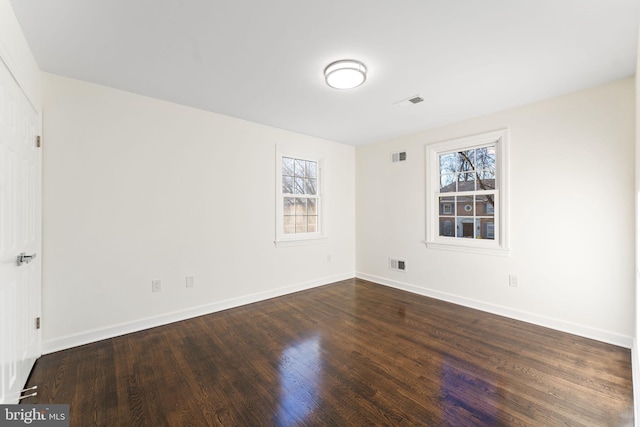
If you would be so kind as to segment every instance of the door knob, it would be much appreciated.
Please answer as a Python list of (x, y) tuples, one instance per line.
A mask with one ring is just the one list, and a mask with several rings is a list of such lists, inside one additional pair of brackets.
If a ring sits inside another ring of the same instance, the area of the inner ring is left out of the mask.
[(24, 252), (17, 256), (17, 265), (20, 266), (23, 264), (27, 263), (27, 264), (31, 262), (36, 256), (36, 254), (28, 255)]

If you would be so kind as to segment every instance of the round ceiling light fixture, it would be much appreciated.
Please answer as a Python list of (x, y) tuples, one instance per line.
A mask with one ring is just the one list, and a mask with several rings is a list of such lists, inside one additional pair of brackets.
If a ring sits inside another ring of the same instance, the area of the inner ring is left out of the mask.
[(332, 63), (327, 66), (324, 71), (325, 80), (328, 86), (337, 89), (350, 89), (355, 88), (363, 84), (366, 79), (367, 67), (362, 63), (355, 60), (340, 60)]

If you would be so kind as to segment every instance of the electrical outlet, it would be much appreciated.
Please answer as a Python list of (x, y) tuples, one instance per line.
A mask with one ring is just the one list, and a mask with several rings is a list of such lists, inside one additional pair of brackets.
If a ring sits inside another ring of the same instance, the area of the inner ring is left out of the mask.
[(160, 292), (161, 290), (161, 281), (159, 280), (152, 280), (152, 292)]
[(515, 287), (515, 288), (519, 287), (519, 280), (517, 275), (509, 275), (509, 286), (511, 287)]
[(186, 276), (186, 281), (185, 281), (187, 289), (188, 288), (194, 287), (195, 283), (194, 280), (194, 276)]

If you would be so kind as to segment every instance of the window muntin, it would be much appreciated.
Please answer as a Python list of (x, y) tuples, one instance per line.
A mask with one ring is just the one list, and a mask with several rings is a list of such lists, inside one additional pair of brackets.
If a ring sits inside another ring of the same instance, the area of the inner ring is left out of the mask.
[[(444, 220), (438, 221), (442, 224), (439, 231), (439, 236), (460, 238), (495, 239), (495, 234), (486, 232), (486, 223), (494, 217), (493, 211), (496, 198), (495, 180), (496, 174), (495, 162), (496, 152), (496, 146), (494, 142), (485, 146), (450, 152), (445, 152), (438, 155), (439, 175), (440, 188), (438, 197), (442, 206), (439, 214)], [(447, 220), (456, 224), (456, 233), (454, 234), (443, 226)], [(493, 207), (489, 210), (485, 208), (486, 204)], [(455, 209), (449, 208), (455, 205)]]
[(286, 157), (282, 157), (282, 184), (283, 206), (283, 231), (284, 235), (295, 234), (314, 233), (318, 232), (318, 194), (317, 190), (318, 172), (318, 161)]
[(495, 143), (483, 147), (440, 154), (439, 158), (440, 192), (460, 192), (482, 190), (490, 190), (495, 189), (496, 159), (496, 148)]
[(324, 238), (322, 188), (324, 156), (315, 153), (278, 145), (276, 149), (276, 188), (277, 192), (276, 211), (276, 235), (275, 242), (276, 246), (296, 244), (312, 243)]
[(507, 130), (501, 130), (484, 134), (461, 138), (427, 146), (427, 164), (429, 168), (427, 175), (427, 246), (441, 249), (494, 250), (498, 253), (507, 251), (506, 180), (507, 171), (506, 158), (506, 144)]

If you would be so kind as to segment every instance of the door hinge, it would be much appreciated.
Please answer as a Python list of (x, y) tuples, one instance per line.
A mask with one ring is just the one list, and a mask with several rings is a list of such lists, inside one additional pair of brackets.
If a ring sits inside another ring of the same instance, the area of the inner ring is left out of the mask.
[(36, 137), (36, 147), (40, 148), (41, 146), (41, 136), (39, 135), (37, 136)]
[(39, 317), (38, 316), (35, 320), (35, 329), (39, 330), (41, 327), (41, 318)]

